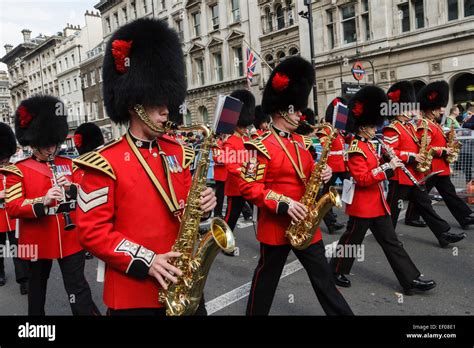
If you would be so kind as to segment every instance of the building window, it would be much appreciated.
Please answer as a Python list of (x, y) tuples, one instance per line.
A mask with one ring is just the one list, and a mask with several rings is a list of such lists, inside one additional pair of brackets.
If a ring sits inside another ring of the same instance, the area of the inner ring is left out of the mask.
[(128, 21), (128, 17), (127, 8), (125, 7), (122, 8), (122, 13), (124, 21), (124, 23), (127, 23)]
[(93, 113), (95, 118), (97, 119), (99, 115), (99, 105), (97, 101), (94, 101), (93, 104)]
[(364, 33), (364, 37), (365, 41), (369, 41), (370, 39), (370, 30), (369, 11), (369, 5), (368, 0), (362, 0), (362, 11), (361, 15), (362, 19), (362, 26)]
[(201, 116), (203, 124), (205, 124), (205, 125), (209, 123), (209, 118), (208, 111), (206, 107), (202, 106), (200, 109)]
[[(59, 62), (59, 72), (62, 72), (62, 63), (60, 59)], [(14, 77), (13, 78), (14, 80)]]
[(131, 1), (131, 6), (133, 18), (135, 19), (137, 18), (137, 14), (136, 3), (134, 0), (132, 3)]
[(194, 29), (194, 33), (196, 37), (199, 37), (200, 35), (200, 18), (201, 20), (200, 12), (197, 12), (192, 14)]
[(329, 49), (333, 49), (335, 46), (334, 24), (333, 19), (333, 14), (332, 10), (327, 10), (326, 13), (327, 13), (328, 23), (327, 27), (328, 37), (328, 43)]
[(423, 1), (425, 0), (416, 0), (414, 1), (415, 21), (415, 29), (419, 29), (424, 27), (424, 6)]
[(71, 56), (72, 64), (72, 66), (75, 66), (75, 56), (73, 53)]
[(458, 0), (447, 0), (448, 12), (448, 21), (455, 20), (457, 20), (459, 16), (458, 5)]
[(278, 5), (276, 8), (277, 30), (281, 29), (285, 27), (284, 13), (283, 9), (281, 5)]
[(77, 91), (78, 89), (78, 85), (77, 78), (74, 78), (74, 91)]
[(109, 33), (110, 33), (112, 29), (111, 30), (111, 25), (110, 18), (108, 17), (105, 18), (106, 28), (106, 32)]
[(474, 16), (474, 0), (464, 0), (464, 15), (465, 17)]
[(203, 58), (196, 58), (195, 60), (197, 75), (198, 81), (197, 81), (199, 85), (204, 85), (205, 81), (204, 77), (204, 63)]
[(282, 51), (283, 52), (279, 52), (277, 55), (279, 62), (280, 63), (284, 60), (285, 56), (286, 56), (284, 52)]
[(99, 83), (102, 82), (102, 75), (100, 69), (99, 71), (98, 69), (97, 74), (99, 78)]
[(219, 28), (219, 8), (217, 4), (211, 6), (212, 27), (213, 29), (214, 30), (220, 29)]
[(71, 85), (69, 79), (67, 82), (67, 92), (70, 93), (71, 93)]
[(91, 77), (91, 86), (95, 85), (96, 81), (95, 76), (95, 71), (91, 71), (90, 75)]
[(69, 68), (68, 63), (68, 59), (69, 58), (65, 57), (65, 69), (67, 70)]
[(272, 15), (270, 7), (265, 10), (266, 24), (266, 32), (271, 32), (273, 30)]
[(166, 9), (166, 1), (165, 0), (161, 0), (161, 9), (164, 10)]
[(175, 19), (176, 30), (178, 33), (179, 39), (182, 41), (184, 41), (184, 34), (183, 27), (183, 23), (181, 19), (177, 19), (176, 21)]
[(294, 56), (299, 54), (299, 50), (296, 48), (291, 48), (289, 51), (289, 55), (292, 56)]
[(115, 24), (115, 28), (118, 28), (120, 26), (119, 23), (119, 17), (117, 12), (113, 14)]
[(234, 62), (235, 72), (238, 77), (243, 76), (244, 72), (244, 65), (243, 56), (242, 47), (238, 47), (233, 49), (234, 53)]
[(401, 20), (401, 24), (402, 32), (406, 32), (410, 31), (410, 20), (409, 9), (409, 5), (410, 4), (407, 3), (399, 5), (399, 17)]
[(215, 75), (216, 81), (222, 81), (223, 79), (223, 74), (222, 57), (221, 53), (214, 53), (213, 55), (214, 61), (214, 65)]
[(64, 83), (62, 81), (61, 86), (61, 94), (64, 95), (66, 94), (65, 89)]
[(343, 42), (346, 44), (351, 43), (356, 41), (356, 28), (355, 9), (355, 5), (352, 5), (341, 8), (342, 17), (343, 37)]
[(231, 6), (232, 12), (233, 22), (237, 22), (240, 21), (240, 0), (231, 0)]
[(148, 0), (143, 0), (143, 7), (145, 15), (147, 12), (148, 14)]

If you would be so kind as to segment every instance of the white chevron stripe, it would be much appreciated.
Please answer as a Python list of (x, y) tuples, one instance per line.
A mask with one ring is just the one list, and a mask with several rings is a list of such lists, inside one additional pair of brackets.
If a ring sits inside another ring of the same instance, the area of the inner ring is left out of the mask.
[(395, 137), (394, 139), (386, 137), (385, 136), (384, 141), (385, 143), (392, 144), (396, 142), (397, 140), (398, 142), (398, 137)]
[(108, 195), (109, 187), (105, 187), (94, 191), (93, 191), (88, 194), (82, 190), (82, 188), (79, 189), (78, 204), (82, 211), (86, 213), (92, 209), (100, 205), (105, 204), (108, 200)]

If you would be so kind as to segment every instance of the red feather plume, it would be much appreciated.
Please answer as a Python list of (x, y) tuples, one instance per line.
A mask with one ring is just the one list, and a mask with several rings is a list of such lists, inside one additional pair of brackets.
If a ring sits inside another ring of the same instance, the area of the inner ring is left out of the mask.
[(122, 74), (127, 72), (129, 66), (129, 62), (127, 62), (127, 58), (129, 58), (129, 53), (132, 46), (133, 40), (128, 41), (122, 40), (114, 40), (112, 43), (112, 54), (114, 58), (116, 70)]

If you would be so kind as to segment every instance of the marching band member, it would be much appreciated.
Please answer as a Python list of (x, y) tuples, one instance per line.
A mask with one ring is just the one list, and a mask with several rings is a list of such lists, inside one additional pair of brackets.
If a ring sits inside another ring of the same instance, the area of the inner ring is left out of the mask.
[[(433, 153), (431, 172), (442, 171), (438, 175), (431, 177), (426, 183), (427, 194), (434, 186), (439, 191), (449, 210), (464, 230), (468, 229), (469, 225), (474, 224), (474, 214), (467, 204), (457, 194), (454, 186), (450, 178), (450, 167), (446, 157), (452, 153), (452, 149), (447, 147), (447, 138), (442, 127), (438, 123), (441, 119), (444, 113), (449, 97), (449, 85), (444, 81), (437, 81), (429, 84), (420, 90), (417, 97), (423, 116), (423, 120), (420, 120), (418, 126), (418, 138), (422, 139), (424, 128), (428, 125), (429, 142), (428, 149), (432, 149)], [(412, 203), (408, 206), (406, 219), (410, 221), (417, 220), (419, 213)], [(439, 244), (443, 247), (454, 241), (440, 239)], [(464, 235), (455, 235), (454, 239), (462, 239)]]
[[(402, 112), (404, 105), (414, 105), (416, 102), (415, 89), (409, 81), (401, 81), (390, 87), (387, 94), (393, 108), (397, 109), (401, 112), (396, 115), (389, 115), (389, 119), (394, 118), (390, 124), (383, 129), (384, 141), (386, 145), (391, 147), (396, 155), (404, 164), (413, 177), (419, 182), (423, 180), (424, 175), (416, 170), (416, 164), (425, 161), (425, 156), (419, 153), (419, 142), (417, 135), (416, 127), (410, 121), (414, 110)], [(387, 198), (390, 208), (393, 226), (396, 227), (403, 200), (407, 199), (416, 206), (422, 217), (439, 241), (440, 245), (444, 246), (448, 244), (457, 242), (464, 238), (465, 235), (450, 233), (450, 225), (435, 212), (431, 203), (431, 199), (425, 191), (421, 191), (409, 177), (398, 167), (389, 181), (389, 189)]]
[[(7, 237), (11, 248), (13, 245), (18, 251), (18, 241), (15, 235), (16, 220), (11, 219), (5, 208), (6, 182), (6, 178), (0, 171), (0, 245), (6, 248), (7, 246), (6, 242)], [(0, 123), (0, 167), (11, 165), (10, 161), (10, 157), (14, 155), (17, 150), (15, 136), (10, 126), (4, 123)], [(20, 284), (20, 293), (23, 295), (27, 294), (28, 269), (28, 265), (27, 261), (20, 259), (18, 255), (13, 257), (16, 279), (17, 283)], [(4, 266), (4, 257), (0, 256), (0, 286), (4, 286), (6, 284), (6, 280)]]
[(254, 123), (253, 123), (257, 131), (257, 135), (259, 136), (263, 134), (265, 132), (269, 130), (269, 125), (271, 121), (271, 120), (270, 116), (264, 113), (263, 113), (261, 105), (257, 105), (255, 109), (255, 118)]
[[(225, 195), (227, 198), (227, 207), (225, 220), (230, 229), (234, 230), (241, 213), (246, 205), (246, 201), (242, 196), (240, 192), (239, 185), (241, 169), (242, 164), (245, 160), (246, 151), (243, 143), (251, 139), (251, 135), (247, 127), (253, 125), (255, 112), (255, 98), (251, 92), (247, 90), (235, 90), (230, 96), (240, 100), (243, 104), (234, 134), (228, 137), (223, 146), (224, 150), (223, 156), (224, 156), (225, 167), (228, 173), (225, 185)], [(244, 217), (249, 220), (252, 216), (251, 212), (244, 212)], [(228, 256), (234, 256), (234, 253), (222, 252)]]
[[(194, 158), (194, 151), (163, 134), (160, 130), (169, 118), (169, 111), (182, 104), (186, 94), (185, 66), (182, 49), (177, 33), (167, 25), (166, 21), (142, 18), (120, 27), (111, 37), (106, 47), (103, 68), (104, 103), (108, 116), (116, 123), (129, 125), (129, 129), (122, 138), (76, 159), (75, 163), (84, 169), (84, 176), (78, 193), (78, 224), (80, 241), (84, 248), (106, 263), (103, 299), (110, 315), (165, 315), (165, 305), (159, 301), (160, 288), (168, 289), (167, 281), (175, 283), (182, 272), (171, 264), (172, 259), (182, 254), (170, 251), (176, 240), (180, 226), (180, 219), (192, 181), (189, 167)], [(216, 200), (212, 189), (208, 188), (201, 194), (200, 207), (205, 213), (213, 210)], [(206, 314), (203, 298), (196, 314)]]
[[(241, 174), (240, 187), (243, 197), (258, 206), (259, 212), (257, 238), (260, 243), (260, 258), (253, 277), (247, 308), (247, 315), (268, 315), (270, 310), (276, 289), (289, 252), (293, 250), (307, 272), (312, 286), (323, 309), (327, 315), (352, 315), (352, 311), (335, 285), (325, 254), (325, 249), (320, 230), (317, 231), (311, 245), (305, 250), (293, 249), (285, 235), (285, 231), (293, 220), (303, 219), (307, 213), (307, 208), (299, 202), (305, 191), (306, 181), (309, 177), (314, 166), (314, 161), (308, 149), (312, 142), (309, 138), (293, 133), (297, 129), (302, 110), (306, 107), (308, 97), (314, 82), (314, 72), (310, 63), (299, 57), (290, 57), (274, 69), (264, 90), (262, 102), (263, 111), (271, 115), (273, 122), (268, 132), (246, 144), (248, 150), (257, 150), (257, 157), (251, 157), (243, 167)], [(323, 171), (323, 178), (328, 180), (332, 171), (328, 168)]]
[[(350, 177), (347, 168), (345, 154), (345, 148), (346, 140), (339, 130), (335, 129), (337, 136), (332, 142), (327, 164), (332, 168), (333, 172), (331, 179), (324, 185), (322, 194), (326, 194), (329, 190), (329, 188), (335, 184), (338, 179), (342, 182)], [(348, 104), (343, 98), (339, 97), (333, 99), (326, 109), (325, 118), (325, 127), (317, 131), (316, 134), (319, 138), (323, 147), (326, 141), (326, 140), (331, 133), (334, 115), (334, 109), (337, 103)], [(337, 221), (337, 217), (332, 208), (324, 218), (324, 221), (328, 229), (329, 234), (333, 234), (346, 226), (344, 224)]]
[[(57, 203), (66, 200), (75, 200), (78, 188), (72, 182), (72, 160), (55, 155), (60, 145), (65, 141), (68, 131), (67, 117), (64, 104), (53, 96), (35, 96), (22, 101), (15, 114), (15, 126), (16, 136), (21, 146), (31, 146), (34, 155), (2, 169), (3, 174), (7, 176), (6, 208), (10, 217), (18, 219), (20, 232), (19, 245), (30, 251), (27, 255), (20, 255), (21, 259), (29, 260), (28, 315), (45, 315), (45, 307), (47, 284), (53, 260), (57, 259), (62, 273), (64, 285), (69, 298), (73, 315), (96, 315), (100, 314), (92, 299), (91, 291), (84, 275), (85, 259), (84, 252), (79, 243), (77, 229), (67, 230), (67, 221), (63, 214), (56, 212)], [(54, 174), (53, 164), (58, 170)]]
[(214, 217), (223, 217), (222, 212), (225, 194), (224, 195), (225, 183), (228, 176), (224, 161), (224, 149), (223, 147), (225, 134), (220, 134), (217, 138), (216, 146), (214, 146), (212, 152), (214, 164), (214, 179), (215, 183), (216, 205), (214, 209)]
[[(394, 158), (388, 163), (381, 164), (376, 151), (370, 140), (374, 138), (377, 127), (383, 124), (384, 118), (381, 114), (382, 105), (388, 103), (384, 91), (374, 86), (369, 86), (359, 90), (349, 103), (349, 131), (356, 133), (348, 151), (348, 167), (351, 175), (355, 180), (355, 188), (352, 203), (346, 205), (346, 214), (350, 215), (346, 231), (340, 238), (336, 249), (347, 250), (346, 245), (360, 246), (368, 229), (372, 231), (375, 238), (382, 248), (395, 274), (406, 294), (411, 294), (416, 291), (427, 291), (435, 287), (436, 283), (431, 280), (427, 281), (420, 278), (421, 274), (414, 264), (398, 239), (392, 224), (390, 216), (390, 209), (385, 198), (382, 185), (383, 181), (393, 176), (395, 170), (402, 165), (398, 158)], [(350, 287), (352, 282), (344, 275), (349, 274), (355, 259), (355, 255), (346, 254), (342, 257), (338, 255), (331, 260), (336, 282), (339, 286)]]

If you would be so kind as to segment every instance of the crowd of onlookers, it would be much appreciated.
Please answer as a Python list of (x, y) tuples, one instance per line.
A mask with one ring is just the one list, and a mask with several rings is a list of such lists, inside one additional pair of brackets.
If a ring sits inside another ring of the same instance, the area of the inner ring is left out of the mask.
[(465, 128), (474, 129), (474, 106), (469, 102), (467, 102), (464, 107), (462, 104), (458, 104), (452, 107), (451, 108), (449, 114), (452, 118), (447, 118), (446, 123), (446, 127), (451, 127), (451, 122), (455, 122), (454, 123), (455, 128)]

